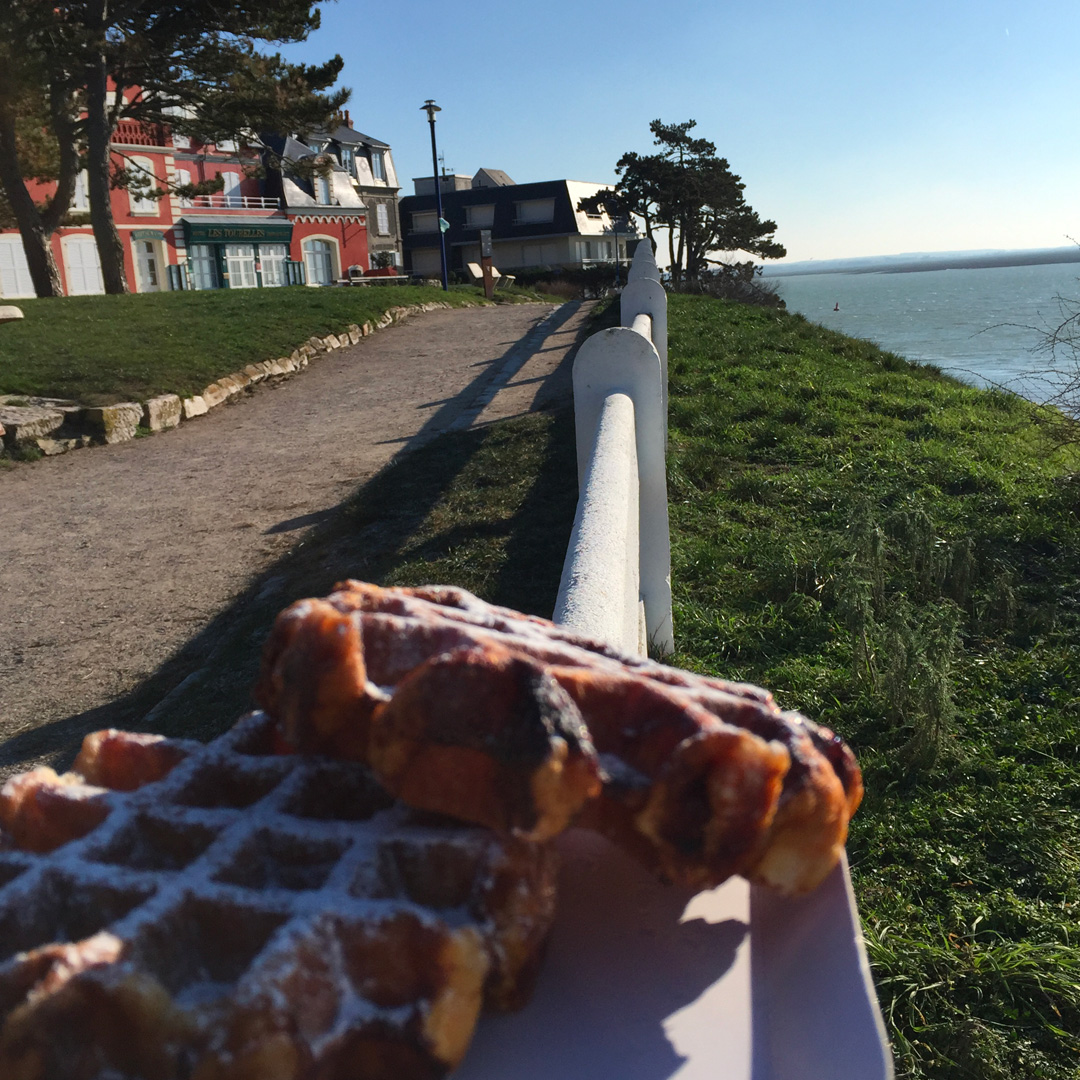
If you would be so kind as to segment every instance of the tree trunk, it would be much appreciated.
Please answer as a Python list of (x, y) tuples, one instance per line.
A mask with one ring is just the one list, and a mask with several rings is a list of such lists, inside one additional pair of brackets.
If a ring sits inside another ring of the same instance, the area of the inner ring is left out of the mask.
[(689, 272), (689, 266), (687, 262), (684, 262), (686, 247), (686, 238), (687, 228), (685, 219), (681, 219), (678, 224), (678, 233), (679, 237), (676, 255), (676, 261), (678, 268), (678, 280), (681, 282), (689, 277), (689, 273), (684, 274), (684, 266)]
[(99, 255), (105, 292), (110, 295), (129, 292), (124, 267), (123, 247), (116, 228), (112, 212), (110, 183), (112, 126), (108, 104), (107, 81), (104, 56), (88, 70), (86, 93), (87, 111), (86, 125), (88, 158), (87, 165), (91, 223)]
[(40, 298), (61, 296), (63, 292), (59, 274), (50, 243), (51, 230), (46, 228), (39, 210), (26, 188), (16, 153), (15, 128), (12, 117), (2, 116), (0, 120), (0, 180), (18, 224), (29, 270), (36, 294)]
[(50, 88), (50, 116), (58, 148), (59, 162), (56, 187), (51, 202), (42, 214), (44, 225), (50, 235), (61, 225), (71, 206), (80, 167), (75, 101), (72, 93), (62, 87), (54, 86)]
[(691, 282), (697, 281), (699, 277), (701, 252), (697, 237), (696, 225), (688, 225), (684, 230), (686, 269), (686, 281)]

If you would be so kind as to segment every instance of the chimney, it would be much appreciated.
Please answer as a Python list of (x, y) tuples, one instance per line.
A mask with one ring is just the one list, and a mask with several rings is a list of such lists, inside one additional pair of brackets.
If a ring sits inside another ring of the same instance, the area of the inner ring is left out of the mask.
[(344, 110), (344, 125), (351, 128), (351, 122), (350, 113), (348, 109)]

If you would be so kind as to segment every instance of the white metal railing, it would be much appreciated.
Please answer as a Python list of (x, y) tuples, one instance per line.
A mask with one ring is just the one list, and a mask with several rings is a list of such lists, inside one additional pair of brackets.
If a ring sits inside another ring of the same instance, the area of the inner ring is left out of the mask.
[[(553, 620), (635, 654), (673, 652), (669, 538), (665, 466), (667, 407), (667, 304), (649, 241), (639, 243), (621, 300), (621, 326), (594, 334), (580, 347), (573, 370), (579, 485), (579, 499)], [(709, 922), (746, 925), (748, 944), (707, 992), (716, 1014), (702, 1014), (703, 1045), (711, 1045), (716, 1016), (732, 1018), (732, 1034), (718, 1073), (709, 1054), (709, 1072), (734, 1080), (892, 1080), (893, 1071), (860, 931), (846, 858), (816, 891), (805, 897), (786, 898), (737, 878), (705, 896)]]
[(674, 647), (671, 604), (670, 563), (665, 454), (667, 394), (666, 390), (667, 332), (666, 299), (650, 243), (639, 243), (622, 296), (621, 326), (593, 334), (579, 349), (573, 368), (575, 420), (578, 463), (579, 499), (554, 613), (555, 621), (639, 655), (672, 653)]
[(253, 209), (270, 210), (276, 210), (280, 208), (280, 202), (277, 198), (258, 196), (245, 196), (229, 194), (214, 193), (190, 196), (181, 200), (182, 204), (185, 208), (221, 210)]

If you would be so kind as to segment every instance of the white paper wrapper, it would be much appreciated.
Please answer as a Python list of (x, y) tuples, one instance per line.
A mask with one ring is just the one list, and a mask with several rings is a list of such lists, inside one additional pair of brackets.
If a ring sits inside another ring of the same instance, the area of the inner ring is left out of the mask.
[(534, 998), (524, 1011), (510, 1016), (484, 1016), (456, 1080), (890, 1080), (894, 1072), (861, 941), (846, 862), (810, 896), (787, 900), (734, 878), (717, 889), (696, 895), (663, 885), (598, 835), (572, 830), (561, 839), (564, 859), (557, 920)]

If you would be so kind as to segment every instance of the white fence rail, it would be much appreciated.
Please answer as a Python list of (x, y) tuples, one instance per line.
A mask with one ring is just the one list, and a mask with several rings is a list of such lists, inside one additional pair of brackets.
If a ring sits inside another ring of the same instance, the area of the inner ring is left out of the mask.
[[(579, 500), (554, 614), (555, 621), (636, 654), (673, 652), (668, 518), (665, 467), (667, 416), (667, 305), (650, 244), (640, 243), (621, 300), (621, 326), (596, 333), (580, 347), (573, 370), (579, 485)], [(705, 897), (710, 923), (746, 926), (748, 942), (699, 1002), (710, 1001), (692, 1021), (680, 1020), (693, 1065), (686, 1072), (726, 1080), (892, 1080), (893, 1069), (870, 976), (845, 859), (813, 894), (786, 899), (736, 877)]]
[(674, 648), (671, 602), (670, 561), (665, 458), (667, 419), (667, 300), (649, 243), (638, 245), (622, 297), (621, 327), (604, 330), (584, 341), (575, 360), (573, 374), (579, 489), (579, 500), (554, 614), (555, 621), (639, 655), (671, 653)]

